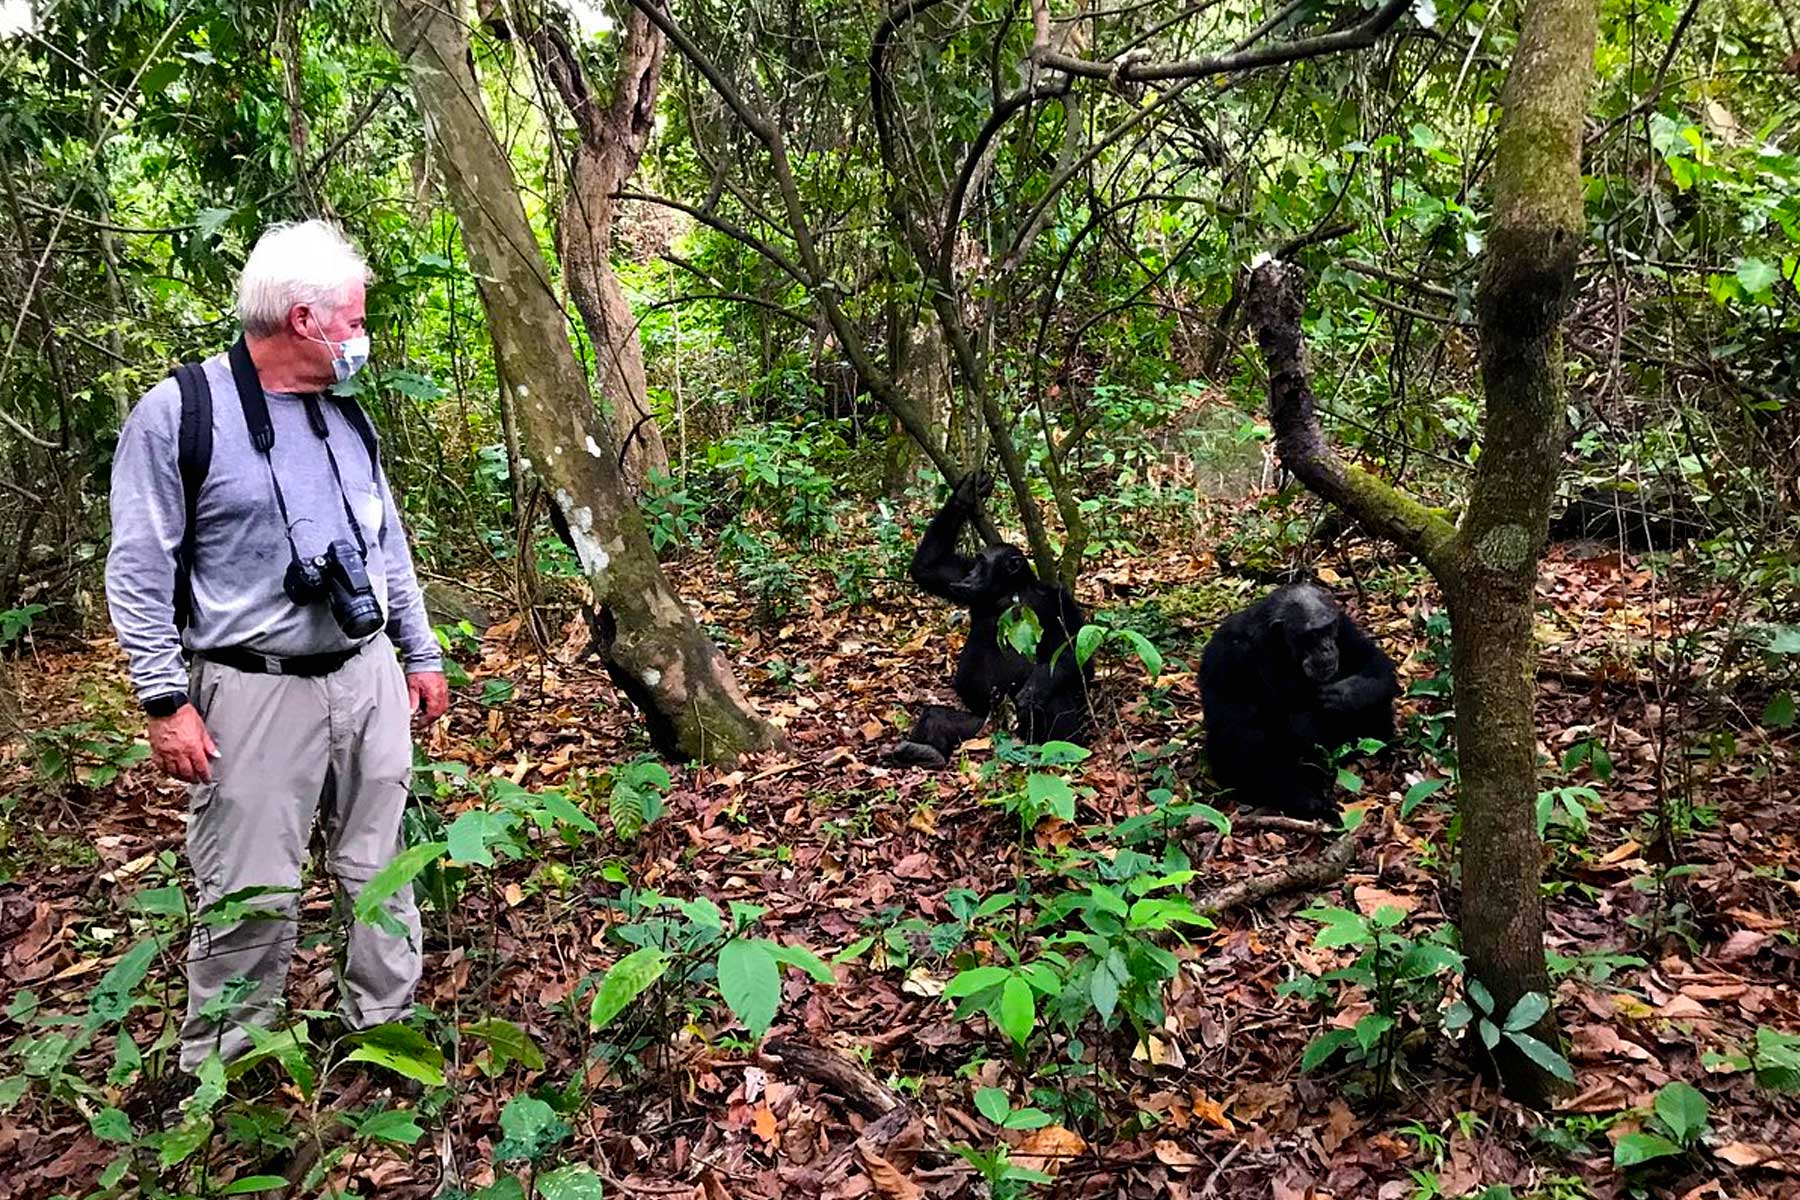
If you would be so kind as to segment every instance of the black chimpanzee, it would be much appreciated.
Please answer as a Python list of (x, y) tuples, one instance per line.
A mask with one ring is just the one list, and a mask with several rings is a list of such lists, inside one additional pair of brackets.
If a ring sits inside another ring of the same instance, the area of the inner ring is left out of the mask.
[(1200, 668), (1209, 762), (1216, 782), (1236, 791), (1240, 800), (1304, 818), (1329, 818), (1337, 812), (1328, 752), (1366, 737), (1391, 742), (1395, 734), (1393, 703), (1399, 691), (1394, 664), (1317, 583), (1305, 582), (1283, 586), (1258, 603), (1227, 617), (1205, 648)]
[[(912, 577), (926, 591), (970, 610), (970, 633), (957, 661), (952, 686), (966, 708), (926, 705), (909, 736), (889, 753), (890, 762), (942, 767), (961, 742), (977, 734), (1004, 698), (1012, 699), (1019, 736), (1028, 743), (1079, 739), (1086, 734), (1089, 714), (1087, 688), (1093, 672), (1078, 663), (1073, 639), (1087, 619), (1067, 588), (1037, 579), (1024, 552), (1008, 543), (984, 547), (974, 558), (960, 553), (957, 547), (962, 531), (994, 484), (986, 472), (965, 475), (927, 529), (910, 564)], [(1032, 610), (1041, 630), (1035, 660), (1022, 655), (1000, 636), (1001, 617), (1015, 605)]]

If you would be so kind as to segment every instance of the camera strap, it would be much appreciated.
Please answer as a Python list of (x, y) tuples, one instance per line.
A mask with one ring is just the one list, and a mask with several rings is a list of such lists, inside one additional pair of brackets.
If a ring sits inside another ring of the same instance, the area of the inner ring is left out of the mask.
[(349, 500), (339, 465), (332, 447), (329, 430), (317, 394), (307, 394), (303, 399), (309, 422), (323, 443), (330, 467), (336, 483), (347, 520), (360, 552), (367, 558), (368, 550), (361, 528), (360, 522)]

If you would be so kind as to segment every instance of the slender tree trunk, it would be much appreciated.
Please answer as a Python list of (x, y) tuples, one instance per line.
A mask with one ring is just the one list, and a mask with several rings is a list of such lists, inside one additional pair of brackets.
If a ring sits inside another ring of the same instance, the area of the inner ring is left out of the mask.
[[(1424, 560), (1444, 590), (1451, 611), (1462, 834), (1462, 934), (1469, 975), (1492, 993), (1497, 1023), (1530, 992), (1552, 999), (1544, 948), (1540, 842), (1536, 831), (1537, 751), (1534, 722), (1533, 601), (1561, 453), (1565, 396), (1561, 336), (1584, 232), (1580, 152), (1597, 32), (1596, 0), (1528, 0), (1504, 95), (1494, 174), (1494, 213), (1479, 296), (1482, 370), (1486, 402), (1482, 452), (1463, 521), (1456, 527), (1397, 488), (1338, 458), (1326, 444), (1316, 418), (1299, 322), (1303, 305), (1296, 268), (1273, 259), (1255, 268), (1246, 307), (1270, 371), (1271, 416), (1281, 459), (1307, 486)], [(1561, 1087), (1556, 1078), (1503, 1037), (1491, 1061), (1509, 1094), (1543, 1107)], [(1558, 1024), (1552, 1007), (1531, 1031), (1554, 1047)]]
[(634, 500), (625, 488), (609, 433), (598, 420), (588, 385), (565, 332), (567, 322), (522, 205), (509, 161), (494, 134), (470, 57), (467, 30), (460, 13), (422, 0), (387, 0), (386, 9), (397, 50), (409, 71), (421, 113), (444, 170), (444, 187), (456, 213), (484, 307), (501, 377), (512, 388), (515, 418), (533, 471), (545, 482), (601, 610), (600, 648), (612, 679), (643, 712), (653, 741), (665, 755), (727, 762), (744, 750), (768, 747), (780, 739), (747, 703), (723, 657), (704, 636), (661, 572)]
[[(1459, 537), (1457, 586), (1449, 590), (1456, 643), (1454, 654), (1459, 760), (1462, 767), (1464, 940), (1471, 975), (1487, 984), (1502, 1015), (1526, 993), (1552, 994), (1544, 956), (1539, 841), (1536, 831), (1537, 756), (1533, 720), (1532, 608), (1564, 439), (1566, 388), (1561, 327), (1573, 297), (1575, 270), (1585, 235), (1581, 154), (1598, 23), (1597, 0), (1529, 0), (1505, 89), (1494, 171), (1494, 210), (1478, 297), (1482, 372), (1486, 401), (1482, 454)], [(1504, 1039), (1495, 1053), (1500, 1076), (1520, 1099), (1542, 1104), (1556, 1091), (1558, 1082)], [(1548, 1012), (1535, 1031), (1542, 1039), (1555, 1035), (1555, 1017)]]
[(669, 462), (664, 438), (649, 402), (644, 358), (636, 320), (609, 257), (617, 204), (615, 196), (637, 168), (652, 128), (664, 51), (664, 37), (643, 13), (631, 10), (625, 19), (612, 101), (603, 108), (595, 99), (575, 51), (559, 27), (546, 22), (526, 38), (574, 118), (579, 137), (558, 223), (558, 247), (565, 278), (596, 355), (600, 386), (622, 446), (628, 483), (637, 491), (651, 472), (667, 474)]

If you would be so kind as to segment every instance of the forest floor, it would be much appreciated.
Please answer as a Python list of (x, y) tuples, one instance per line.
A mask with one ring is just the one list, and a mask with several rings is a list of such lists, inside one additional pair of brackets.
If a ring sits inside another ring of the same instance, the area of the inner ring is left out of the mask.
[[(449, 913), (426, 909), (427, 958), (420, 998), (444, 1029), (495, 1016), (526, 1029), (544, 1061), (451, 1048), (448, 1087), (426, 1093), (415, 1147), (366, 1139), (334, 1159), (326, 1181), (355, 1194), (406, 1197), (491, 1183), (506, 1103), (526, 1091), (558, 1103), (566, 1125), (540, 1133), (559, 1159), (602, 1168), (610, 1194), (668, 1197), (955, 1197), (987, 1194), (978, 1171), (948, 1147), (1012, 1145), (1015, 1161), (1057, 1177), (1040, 1195), (1399, 1198), (1474, 1195), (1497, 1185), (1548, 1197), (1800, 1195), (1800, 1100), (1764, 1086), (1747, 1060), (1762, 1029), (1800, 1033), (1800, 809), (1793, 740), (1769, 740), (1746, 711), (1704, 702), (1694, 679), (1658, 683), (1645, 646), (1726, 603), (1715, 595), (1669, 596), (1635, 559), (1557, 550), (1541, 576), (1540, 737), (1555, 759), (1593, 738), (1607, 751), (1545, 786), (1592, 787), (1559, 806), (1547, 850), (1549, 941), (1559, 960), (1556, 1002), (1578, 1084), (1554, 1114), (1526, 1113), (1487, 1088), (1437, 1018), (1445, 975), (1376, 995), (1351, 982), (1281, 988), (1349, 964), (1355, 951), (1319, 947), (1309, 904), (1405, 913), (1389, 937), (1420, 941), (1456, 914), (1449, 791), (1401, 812), (1444, 704), (1409, 697), (1409, 743), (1359, 769), (1364, 823), (1348, 873), (1325, 886), (1235, 907), (1164, 942), (1179, 959), (1160, 1030), (1086, 1035), (1099, 1082), (1066, 1072), (1067, 1034), (1040, 1035), (1021, 1059), (984, 1016), (959, 1019), (943, 988), (963, 965), (1000, 960), (995, 929), (963, 920), (951, 894), (1054, 889), (1054, 860), (1114, 858), (1116, 824), (1149, 808), (1160, 767), (1193, 779), (1199, 732), (1198, 649), (1219, 617), (1261, 587), (1226, 575), (1193, 537), (1103, 559), (1081, 584), (1084, 603), (1143, 623), (1169, 660), (1154, 689), (1135, 660), (1111, 660), (1102, 672), (1107, 720), (1093, 757), (1069, 773), (1084, 789), (1076, 822), (1038, 824), (1025, 847), (975, 744), (961, 768), (934, 773), (880, 764), (907, 711), (943, 697), (957, 634), (948, 611), (890, 580), (858, 608), (838, 608), (830, 572), (820, 572), (786, 618), (759, 628), (751, 601), (707, 554), (689, 553), (670, 570), (707, 625), (737, 635), (728, 652), (761, 710), (783, 726), (792, 748), (725, 770), (678, 770), (662, 817), (629, 843), (607, 825), (601, 772), (646, 747), (572, 620), (546, 656), (508, 619), (461, 655), (473, 678), (421, 752), (528, 788), (563, 787), (604, 829), (571, 845), (539, 836), (533, 854), (470, 877)], [(109, 729), (137, 737), (115, 645), (42, 638), (7, 666), (35, 729), (62, 731), (89, 783), (47, 784), (44, 746), (0, 748), (0, 970), (13, 994), (0, 1024), (0, 1076), (41, 1075), (46, 1014), (90, 1012), (95, 983), (154, 922), (126, 905), (135, 892), (177, 882), (185, 812), (182, 790), (135, 764), (108, 781)], [(678, 897), (763, 906), (760, 934), (839, 957), (830, 986), (790, 972), (769, 1041), (760, 1051), (709, 994), (644, 993), (674, 1016), (630, 1065), (597, 1056), (580, 982), (619, 959), (619, 878)], [(114, 1103), (136, 1116), (141, 1070), (117, 1069), (110, 1035), (27, 1092), (0, 1085), (0, 1198), (88, 1194), (125, 1139), (89, 1119)], [(292, 1081), (261, 1070), (234, 1085), (201, 1192), (256, 1171), (289, 1171), (341, 1104), (400, 1103), (348, 1084), (367, 1064), (347, 1064), (309, 1105)], [(1416, 685), (1435, 676), (1431, 595), (1417, 575), (1360, 545), (1326, 556), (1327, 575)], [(1271, 876), (1324, 852), (1333, 836), (1249, 819), (1223, 837), (1197, 818), (1170, 839), (1198, 873), (1192, 891)], [(1380, 1006), (1395, 1016), (1391, 1079), (1343, 1056), (1302, 1072), (1308, 1043)], [(181, 942), (170, 937), (125, 1024), (148, 1057), (172, 1021)], [(316, 938), (299, 951), (292, 984), (297, 1008), (329, 1008), (334, 984), (330, 947)], [(1705, 1128), (1648, 1124), (1658, 1090), (1681, 1079), (1706, 1098)], [(988, 1086), (1051, 1114), (1042, 1128), (1001, 1131), (974, 1100)], [(1640, 1167), (1615, 1167), (1614, 1142), (1657, 1129), (1673, 1151)], [(303, 909), (316, 930), (330, 915), (329, 894), (314, 882)], [(1765, 1082), (1800, 1084), (1800, 1073), (1758, 1059)], [(477, 798), (445, 787), (446, 819)]]

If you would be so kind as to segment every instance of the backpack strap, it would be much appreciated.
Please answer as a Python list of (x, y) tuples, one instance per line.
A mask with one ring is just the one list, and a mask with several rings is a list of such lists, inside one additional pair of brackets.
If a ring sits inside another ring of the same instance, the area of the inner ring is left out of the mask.
[(210, 386), (200, 363), (183, 363), (173, 372), (180, 391), (181, 409), (178, 442), (178, 465), (184, 493), (184, 524), (182, 538), (176, 552), (174, 603), (175, 624), (178, 629), (185, 628), (191, 619), (192, 609), (191, 578), (195, 555), (198, 498), (210, 466), (213, 446), (212, 401)]
[(268, 455), (274, 446), (275, 437), (265, 394), (245, 340), (241, 337), (230, 349), (228, 357), (235, 386), (253, 447), (261, 454)]

